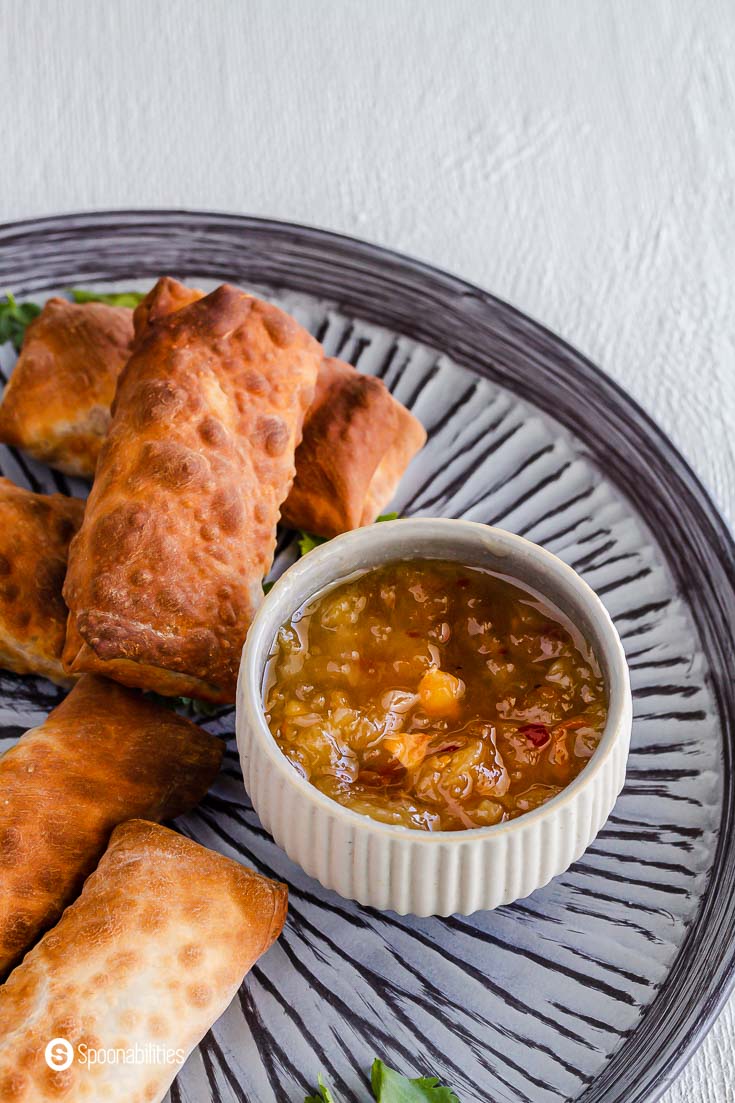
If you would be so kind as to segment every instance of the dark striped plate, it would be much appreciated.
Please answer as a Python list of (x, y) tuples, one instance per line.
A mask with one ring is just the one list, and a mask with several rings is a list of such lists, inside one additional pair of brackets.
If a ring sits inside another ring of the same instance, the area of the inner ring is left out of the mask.
[[(568, 873), (521, 903), (472, 917), (416, 920), (368, 911), (323, 890), (291, 864), (261, 829), (243, 790), (228, 710), (206, 724), (230, 739), (224, 775), (196, 812), (178, 823), (183, 832), (289, 882), (292, 904), (283, 938), (248, 977), (235, 1001), (188, 1062), (171, 1093), (173, 1102), (300, 1101), (322, 1070), (342, 1103), (366, 1098), (366, 1071), (375, 1054), (407, 1072), (433, 1071), (456, 1089), (463, 1103), (640, 1103), (656, 1099), (703, 1036), (732, 982), (735, 921), (733, 774), (735, 559), (732, 541), (704, 490), (666, 438), (626, 395), (572, 348), (502, 302), (442, 272), (361, 242), (282, 223), (202, 213), (120, 212), (38, 220), (0, 228), (0, 288), (38, 298), (71, 286), (145, 287), (164, 272), (207, 286), (225, 279), (263, 291), (295, 313), (335, 353), (380, 376), (429, 429), (429, 443), (401, 486), (395, 507), (403, 513), (459, 516), (499, 524), (549, 547), (583, 574), (606, 602), (627, 647), (636, 716), (627, 785), (599, 839)], [(1, 676), (2, 748), (44, 715), (60, 694), (46, 682)], [(83, 493), (83, 488), (4, 448), (0, 470), (22, 485)], [(278, 569), (293, 555), (288, 534), (282, 534)], [(5, 348), (1, 366), (7, 374), (13, 359)]]

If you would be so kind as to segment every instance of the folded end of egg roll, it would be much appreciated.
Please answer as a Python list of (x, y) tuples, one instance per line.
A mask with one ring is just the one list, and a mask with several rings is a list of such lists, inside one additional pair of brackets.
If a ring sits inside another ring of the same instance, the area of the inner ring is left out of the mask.
[[(104, 1099), (106, 1103), (129, 1103), (134, 1099), (160, 1103), (185, 1058), (228, 1005), (249, 968), (271, 945), (283, 928), (287, 907), (286, 887), (165, 828), (135, 819), (117, 828), (95, 872), (87, 880), (81, 895), (0, 988), (0, 1097), (19, 1103), (42, 1103), (60, 1099)], [(136, 1063), (85, 1064), (76, 1058), (67, 1070), (55, 1071), (47, 1066), (43, 1053), (50, 1039), (62, 1036), (79, 1056), (81, 1048), (133, 1050), (138, 1045), (146, 1056)]]
[(150, 626), (132, 622), (125, 616), (117, 616), (102, 610), (88, 610), (77, 615), (69, 614), (63, 653), (64, 670), (72, 677), (84, 672), (110, 678), (128, 687), (150, 690), (165, 696), (186, 696), (208, 701), (214, 704), (228, 704), (234, 699), (234, 684), (230, 676), (224, 686), (213, 672), (211, 680), (190, 672), (204, 666), (203, 655), (209, 651), (209, 634), (205, 630), (177, 636)]
[(48, 300), (40, 314), (27, 328), (19, 357), (0, 402), (0, 441), (23, 450), (38, 459), (68, 474), (89, 477), (93, 476), (99, 452), (109, 426), (110, 410), (118, 376), (130, 353), (133, 339), (133, 313), (131, 309), (94, 302), (79, 304), (58, 298)]
[(161, 277), (134, 310), (133, 319), (136, 346), (143, 339), (152, 325), (162, 318), (191, 304), (204, 297), (205, 293), (198, 289), (189, 287), (171, 277)]

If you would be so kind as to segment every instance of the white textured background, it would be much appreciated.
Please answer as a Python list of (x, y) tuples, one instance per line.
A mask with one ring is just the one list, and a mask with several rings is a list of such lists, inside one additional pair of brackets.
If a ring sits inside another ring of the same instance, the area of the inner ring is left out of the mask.
[[(705, 482), (731, 523), (735, 522), (735, 3), (731, 0), (331, 0), (0, 0), (0, 220), (95, 207), (188, 206), (284, 217), (351, 233), (427, 259), (485, 286), (562, 334), (605, 368), (664, 426)], [(698, 1054), (665, 1098), (665, 1103), (732, 1103), (735, 1099), (735, 1002), (731, 1002)]]

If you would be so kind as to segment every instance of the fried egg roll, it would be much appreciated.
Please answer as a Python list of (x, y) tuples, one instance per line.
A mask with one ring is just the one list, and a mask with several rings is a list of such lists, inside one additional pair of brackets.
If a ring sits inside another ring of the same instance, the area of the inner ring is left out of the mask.
[[(287, 909), (286, 887), (163, 827), (137, 820), (118, 826), (95, 872), (87, 880), (81, 895), (0, 988), (0, 1099), (21, 1103), (87, 1099), (109, 1103), (160, 1103), (187, 1055), (227, 1007), (248, 970), (281, 933)], [(73, 1061), (63, 1072), (49, 1068), (44, 1055), (48, 1042), (61, 1036), (71, 1048)], [(126, 1052), (137, 1054), (137, 1060), (124, 1061)], [(106, 1060), (93, 1059), (101, 1051)]]
[(382, 380), (362, 373), (343, 361), (329, 357), (321, 363), (314, 399), (305, 420), (303, 438), (296, 455), (296, 479), (281, 514), (284, 524), (323, 536), (330, 537), (373, 522), (390, 501), (409, 462), (425, 443), (427, 434), (420, 422), (392, 396)]
[(168, 694), (190, 695), (217, 702), (234, 700), (240, 655), (248, 627), (262, 598), (262, 580), (272, 563), (280, 508), (293, 483), (295, 449), (300, 441), (305, 411), (311, 403), (322, 347), (286, 313), (226, 284), (209, 295), (157, 321), (143, 337), (120, 376), (109, 435), (102, 450), (81, 529), (71, 545), (64, 595), (70, 611), (64, 660), (68, 672), (101, 672), (123, 683)]
[(109, 428), (110, 411), (118, 376), (130, 353), (133, 336), (133, 313), (131, 309), (98, 303), (75, 304), (60, 298), (49, 299), (40, 314), (27, 328), (19, 357), (0, 403), (0, 441), (24, 450), (36, 458), (70, 475), (93, 476), (100, 448)]
[(0, 666), (15, 673), (42, 675), (62, 684), (70, 684), (70, 677), (64, 670), (61, 659), (64, 642), (67, 612), (62, 593), (70, 540), (81, 524), (84, 508), (83, 501), (59, 494), (41, 495), (19, 487), (0, 477)]
[(115, 826), (128, 818), (170, 819), (190, 809), (203, 797), (219, 769), (224, 744), (166, 707), (121, 686), (93, 676), (84, 676), (41, 726), (26, 733), (0, 760), (0, 977), (6, 973), (42, 932), (54, 924), (98, 861)]
[[(420, 422), (392, 396), (382, 380), (364, 374), (343, 361), (330, 357), (321, 362), (314, 398), (304, 421), (302, 441), (296, 453), (296, 477), (280, 518), (286, 524), (327, 538), (373, 522), (392, 498), (407, 465), (426, 442), (426, 433)], [(154, 321), (201, 297), (203, 293), (167, 277), (159, 280), (134, 312), (136, 339), (140, 339)]]

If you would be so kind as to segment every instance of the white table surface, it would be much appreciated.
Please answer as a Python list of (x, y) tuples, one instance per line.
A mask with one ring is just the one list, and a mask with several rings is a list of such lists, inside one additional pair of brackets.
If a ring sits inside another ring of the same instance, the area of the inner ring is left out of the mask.
[[(107, 207), (195, 207), (282, 217), (358, 235), (423, 258), (483, 285), (565, 336), (619, 381), (665, 428), (705, 483), (731, 524), (735, 519), (735, 6), (731, 0), (341, 0), (0, 0), (0, 87), (3, 103), (0, 220)], [(665, 1103), (726, 1103), (735, 1099), (735, 998), (665, 1099)]]

